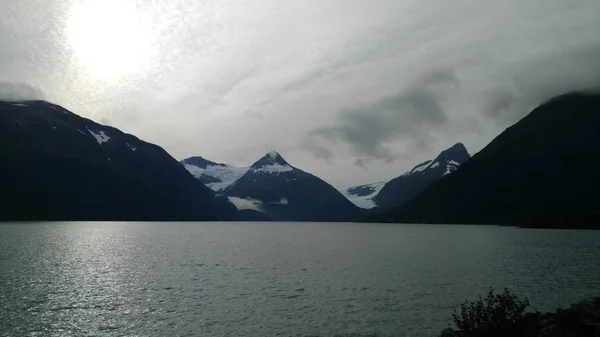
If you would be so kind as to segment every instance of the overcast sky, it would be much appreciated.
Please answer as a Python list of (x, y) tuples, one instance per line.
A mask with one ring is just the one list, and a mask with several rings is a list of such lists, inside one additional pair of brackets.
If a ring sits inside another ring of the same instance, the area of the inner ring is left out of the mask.
[(459, 141), (473, 154), (544, 99), (572, 90), (600, 88), (600, 0), (218, 0), (214, 1), (188, 0), (0, 0), (0, 98), (42, 98), (63, 106), (80, 115), (105, 123), (163, 147), (177, 159), (195, 155), (236, 165), (248, 165), (272, 149), (279, 151), (291, 164), (319, 176), (338, 188), (390, 179)]

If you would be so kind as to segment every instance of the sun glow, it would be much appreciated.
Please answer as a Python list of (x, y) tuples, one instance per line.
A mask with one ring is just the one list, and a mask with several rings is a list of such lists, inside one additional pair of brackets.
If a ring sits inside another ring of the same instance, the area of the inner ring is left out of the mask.
[(145, 27), (142, 16), (134, 3), (126, 0), (82, 0), (74, 3), (69, 14), (67, 30), (67, 36), (69, 44), (74, 51), (79, 63), (93, 76), (105, 79), (118, 78), (143, 71), (149, 64), (151, 56), (151, 35)]

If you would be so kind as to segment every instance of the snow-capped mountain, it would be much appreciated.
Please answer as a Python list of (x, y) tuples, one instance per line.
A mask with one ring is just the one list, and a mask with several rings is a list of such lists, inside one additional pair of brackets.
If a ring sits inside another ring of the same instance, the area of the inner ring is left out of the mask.
[(252, 209), (262, 211), (270, 218), (276, 221), (354, 221), (362, 219), (366, 213), (354, 205), (332, 186), (319, 178), (290, 165), (284, 158), (275, 151), (271, 151), (254, 163), (244, 175), (224, 190), (223, 194), (229, 197), (232, 202), (241, 209)]
[(376, 219), (382, 221), (421, 223), (481, 224), (506, 224), (539, 227), (582, 228), (600, 228), (600, 194), (598, 188), (600, 181), (600, 96), (596, 93), (571, 93), (556, 97), (540, 105), (515, 124), (509, 127), (463, 165), (456, 172), (433, 184), (409, 202)]
[(399, 206), (413, 198), (425, 189), (426, 187), (458, 169), (459, 166), (471, 157), (462, 143), (458, 143), (450, 148), (440, 153), (435, 159), (426, 161), (416, 166), (411, 170), (385, 184), (379, 192), (373, 199), (377, 206), (384, 208), (391, 208)]
[(99, 124), (70, 112), (62, 107), (44, 101), (0, 102), (0, 187), (4, 200), (0, 205), (0, 220), (170, 220), (216, 220), (233, 219), (238, 210), (223, 198), (216, 198), (213, 192), (191, 176), (179, 163), (160, 147), (143, 141), (132, 135), (126, 134), (115, 128)]
[(185, 159), (181, 162), (186, 169), (196, 178), (208, 187), (215, 191), (219, 191), (222, 190), (241, 177), (248, 171), (249, 167), (236, 167), (221, 163), (218, 163), (207, 160), (200, 156), (196, 156)]
[(373, 199), (376, 196), (386, 183), (387, 182), (379, 182), (375, 183), (349, 187), (339, 191), (349, 200), (360, 208), (369, 209), (376, 207), (376, 205)]

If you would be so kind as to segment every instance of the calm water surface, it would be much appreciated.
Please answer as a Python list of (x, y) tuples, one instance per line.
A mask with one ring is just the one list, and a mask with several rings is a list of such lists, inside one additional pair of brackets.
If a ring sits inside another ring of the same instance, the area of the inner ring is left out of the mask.
[(0, 224), (0, 336), (372, 336), (435, 336), (449, 324), (452, 311), (462, 300), (482, 294), (491, 286), (499, 288), (507, 287), (529, 298), (538, 310), (550, 310), (587, 297), (600, 295), (600, 231), (535, 230), (493, 227), (351, 224), (128, 223), (47, 223), (43, 224)]

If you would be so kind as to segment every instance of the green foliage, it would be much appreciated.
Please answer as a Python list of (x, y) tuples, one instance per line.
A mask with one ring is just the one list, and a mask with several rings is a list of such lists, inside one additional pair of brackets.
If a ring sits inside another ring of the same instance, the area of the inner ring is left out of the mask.
[(473, 302), (467, 301), (461, 304), (460, 313), (454, 311), (453, 318), (456, 327), (460, 330), (457, 335), (465, 337), (479, 337), (512, 336), (523, 324), (526, 310), (529, 306), (529, 301), (526, 299), (520, 299), (506, 288), (503, 293), (495, 293), (491, 287), (486, 296)]

